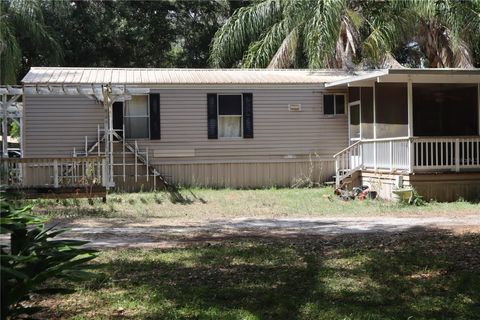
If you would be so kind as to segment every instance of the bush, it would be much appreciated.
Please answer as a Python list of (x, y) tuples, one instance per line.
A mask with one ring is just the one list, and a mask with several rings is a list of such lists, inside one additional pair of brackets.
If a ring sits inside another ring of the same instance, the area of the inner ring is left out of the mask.
[(89, 241), (67, 240), (54, 240), (55, 237), (66, 231), (65, 229), (57, 230), (46, 228), (44, 224), (45, 220), (33, 215), (31, 211), (31, 206), (27, 206), (21, 209), (15, 209), (3, 199), (0, 199), (0, 233), (10, 235), (10, 242), (6, 246), (3, 242), (0, 246), (1, 254), (0, 272), (1, 276), (1, 319), (5, 319), (23, 314), (32, 314), (38, 312), (39, 308), (25, 306), (24, 302), (28, 301), (32, 294), (51, 293), (67, 293), (74, 290), (51, 285), (53, 279), (61, 279), (75, 281), (82, 281), (91, 275), (87, 270), (92, 267), (88, 262), (96, 257), (95, 250), (81, 247)]

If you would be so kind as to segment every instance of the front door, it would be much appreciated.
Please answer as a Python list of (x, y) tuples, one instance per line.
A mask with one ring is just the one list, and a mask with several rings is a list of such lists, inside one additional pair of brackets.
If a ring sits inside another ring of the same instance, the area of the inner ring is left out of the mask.
[(361, 111), (361, 107), (359, 101), (349, 104), (349, 134), (350, 144), (352, 144), (359, 140), (360, 140), (361, 136), (361, 120), (360, 122), (361, 116), (360, 117)]

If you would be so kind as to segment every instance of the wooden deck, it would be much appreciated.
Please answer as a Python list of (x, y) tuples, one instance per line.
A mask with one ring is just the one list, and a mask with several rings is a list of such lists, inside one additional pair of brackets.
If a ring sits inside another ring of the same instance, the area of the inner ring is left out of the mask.
[(39, 198), (54, 199), (77, 198), (99, 198), (106, 199), (107, 193), (106, 187), (100, 186), (93, 186), (89, 188), (71, 187), (61, 187), (57, 188), (47, 187), (34, 187), (16, 188), (14, 187), (5, 189), (6, 196), (9, 198), (22, 199), (34, 199)]
[(0, 163), (1, 177), (0, 190), (4, 192), (6, 197), (17, 198), (54, 198), (58, 199), (67, 198), (101, 198), (105, 199), (107, 194), (106, 181), (106, 166), (104, 157), (93, 156), (95, 157), (72, 157), (50, 158), (2, 158)]

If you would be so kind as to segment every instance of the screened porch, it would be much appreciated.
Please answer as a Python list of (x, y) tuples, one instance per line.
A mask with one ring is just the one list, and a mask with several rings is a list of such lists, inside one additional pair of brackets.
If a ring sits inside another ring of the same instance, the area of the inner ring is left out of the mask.
[(338, 180), (357, 170), (370, 170), (378, 172), (416, 173), (423, 172), (435, 173), (480, 171), (480, 144), (479, 83), (416, 83), (412, 81), (400, 82), (382, 81), (379, 76), (373, 83), (361, 82), (361, 86), (350, 85), (348, 89), (348, 116), (349, 146), (335, 155)]

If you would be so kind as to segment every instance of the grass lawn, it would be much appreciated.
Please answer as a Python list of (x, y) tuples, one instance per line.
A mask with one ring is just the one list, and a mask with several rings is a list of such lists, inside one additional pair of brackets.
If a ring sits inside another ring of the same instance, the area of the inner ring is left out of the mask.
[(370, 201), (351, 201), (345, 202), (336, 198), (331, 188), (291, 189), (238, 190), (224, 189), (220, 190), (206, 189), (180, 190), (186, 201), (180, 202), (172, 200), (168, 193), (163, 192), (153, 193), (114, 193), (109, 195), (106, 205), (96, 198), (92, 204), (85, 200), (40, 200), (34, 201), (36, 212), (52, 213), (56, 217), (62, 217), (81, 218), (85, 217), (102, 218), (123, 218), (134, 219), (159, 218), (171, 221), (176, 219), (183, 220), (193, 220), (216, 219), (239, 217), (309, 217), (361, 215), (412, 214), (427, 214), (480, 213), (480, 204), (461, 201), (453, 203), (443, 203), (431, 202), (423, 206), (413, 206), (378, 200)]
[[(49, 319), (96, 319), (115, 318), (138, 319), (340, 319), (344, 320), (363, 319), (480, 319), (480, 234), (453, 235), (440, 231), (338, 236), (327, 238), (310, 238), (280, 239), (276, 238), (236, 239), (181, 248), (148, 250), (132, 249), (103, 251), (95, 262), (104, 265), (91, 280), (77, 287), (78, 292), (67, 296), (44, 296), (36, 301), (47, 308), (42, 316)], [(212, 190), (201, 194), (207, 196), (216, 195)]]

